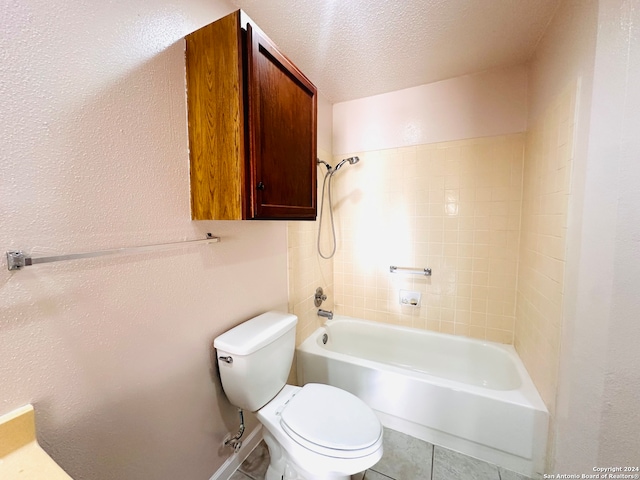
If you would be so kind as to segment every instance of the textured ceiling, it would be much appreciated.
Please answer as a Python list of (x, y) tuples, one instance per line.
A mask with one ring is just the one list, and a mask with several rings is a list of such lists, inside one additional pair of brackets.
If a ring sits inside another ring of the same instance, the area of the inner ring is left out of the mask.
[(334, 103), (410, 87), (497, 67), (522, 63), (528, 60), (558, 4), (557, 0), (243, 0), (232, 0), (234, 4), (243, 9), (271, 38), (279, 47), (316, 85), (321, 93)]

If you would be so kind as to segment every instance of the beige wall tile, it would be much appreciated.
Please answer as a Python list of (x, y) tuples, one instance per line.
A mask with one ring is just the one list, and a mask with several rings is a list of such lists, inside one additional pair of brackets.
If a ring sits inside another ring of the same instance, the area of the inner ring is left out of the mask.
[(572, 85), (552, 103), (527, 132), (525, 153), (519, 267), (514, 344), (551, 414), (555, 415), (555, 405), (562, 310), (566, 242), (567, 212), (571, 158), (576, 85)]
[[(335, 311), (350, 315), (357, 311), (369, 320), (386, 321), (455, 334), (487, 339), (490, 328), (492, 340), (509, 343), (513, 341), (521, 207), (524, 135), (518, 134), (372, 152), (358, 153), (362, 162), (342, 170), (334, 178), (334, 197), (339, 244), (334, 263)], [(389, 265), (433, 268), (432, 278), (389, 274)], [(399, 289), (418, 291), (423, 295), (421, 308), (399, 307)], [(495, 316), (494, 325), (488, 325), (487, 315)]]
[[(332, 260), (322, 259), (317, 252), (317, 237), (319, 221), (311, 222), (305, 221), (291, 222), (287, 223), (288, 239), (289, 306), (289, 312), (296, 314), (299, 320), (296, 335), (297, 346), (317, 328), (322, 325), (323, 319), (317, 316), (317, 308), (312, 301), (317, 287), (322, 287), (328, 298), (321, 308), (332, 310), (336, 295), (345, 295), (343, 283), (336, 289), (334, 285), (334, 264)], [(323, 222), (323, 235), (321, 239), (324, 253), (330, 251), (329, 241), (329, 223), (326, 217)], [(318, 204), (321, 200), (322, 188), (322, 176), (324, 172), (318, 169)], [(317, 155), (323, 160), (331, 163), (331, 156), (327, 151), (319, 150)], [(342, 269), (342, 264), (336, 266)], [(325, 209), (325, 215), (329, 212)]]

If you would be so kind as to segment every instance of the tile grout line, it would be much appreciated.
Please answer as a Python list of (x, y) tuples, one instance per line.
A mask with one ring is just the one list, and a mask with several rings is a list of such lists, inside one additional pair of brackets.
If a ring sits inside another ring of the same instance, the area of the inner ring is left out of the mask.
[(242, 474), (246, 476), (251, 480), (258, 480), (257, 478), (252, 475), (248, 473), (245, 470), (244, 472), (240, 466), (237, 470), (241, 472)]
[(431, 480), (435, 480), (433, 479), (434, 471), (435, 453), (435, 445), (432, 444), (432, 456), (431, 461), (432, 459), (431, 468)]
[(386, 478), (390, 480), (399, 480), (377, 471), (372, 468), (368, 468), (370, 469), (365, 470), (365, 475), (363, 480), (367, 480), (366, 472), (371, 471), (375, 472), (377, 474)]

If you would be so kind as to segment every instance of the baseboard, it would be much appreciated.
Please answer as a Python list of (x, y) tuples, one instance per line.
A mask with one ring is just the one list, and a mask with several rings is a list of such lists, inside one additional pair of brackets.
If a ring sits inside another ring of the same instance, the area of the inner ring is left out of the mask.
[(232, 454), (218, 470), (213, 475), (209, 480), (228, 480), (242, 463), (259, 443), (262, 439), (262, 425), (259, 424), (246, 436), (238, 453)]

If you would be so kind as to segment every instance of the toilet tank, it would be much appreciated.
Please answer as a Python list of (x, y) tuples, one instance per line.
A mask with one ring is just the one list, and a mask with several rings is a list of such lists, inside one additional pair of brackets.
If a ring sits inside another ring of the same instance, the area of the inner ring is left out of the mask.
[(222, 385), (225, 393), (230, 402), (237, 407), (251, 411), (257, 411), (275, 397), (286, 383), (292, 363), (295, 346), (295, 326), (297, 322), (297, 315), (271, 311), (250, 319), (219, 336), (214, 341)]

